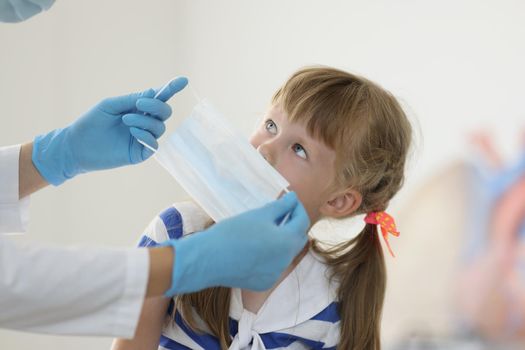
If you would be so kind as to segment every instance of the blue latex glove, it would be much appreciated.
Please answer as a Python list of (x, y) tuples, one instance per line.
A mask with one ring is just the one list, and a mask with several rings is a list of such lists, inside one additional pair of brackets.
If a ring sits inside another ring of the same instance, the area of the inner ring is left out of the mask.
[(158, 146), (157, 140), (165, 131), (164, 121), (171, 115), (171, 108), (165, 102), (175, 94), (187, 85), (187, 78), (181, 77), (171, 81), (163, 89), (157, 99), (153, 98), (157, 91), (153, 89), (118, 97), (107, 98), (96, 105), (90, 110), (66, 128), (58, 129), (35, 138), (33, 145), (32, 160), (39, 172), (48, 183), (58, 185), (78, 174), (97, 170), (108, 169), (141, 162), (151, 156), (152, 152), (138, 142), (137, 138), (146, 143), (156, 150)]
[[(173, 245), (175, 255), (171, 289), (164, 294), (170, 296), (197, 291), (214, 286), (236, 287), (260, 291), (271, 288), (285, 269), (306, 244), (309, 225), (309, 218), (304, 208), (297, 198), (296, 193), (290, 192), (281, 198), (265, 206), (222, 221), (201, 232), (187, 236), (181, 239), (164, 242), (163, 245)], [(290, 217), (282, 225), (278, 225), (288, 212)]]
[(23, 21), (41, 12), (49, 9), (53, 4), (55, 0), (0, 0), (0, 22), (4, 22), (13, 23)]

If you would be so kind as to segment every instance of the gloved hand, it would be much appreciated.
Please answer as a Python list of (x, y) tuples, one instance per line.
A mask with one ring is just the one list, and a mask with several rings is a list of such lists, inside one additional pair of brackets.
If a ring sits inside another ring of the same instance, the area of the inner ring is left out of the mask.
[(23, 21), (41, 12), (49, 9), (53, 4), (55, 0), (0, 0), (0, 22), (13, 23)]
[(175, 94), (187, 85), (187, 78), (181, 77), (171, 81), (162, 91), (161, 95), (157, 99), (153, 98), (158, 91), (151, 89), (138, 93), (104, 99), (81, 117), (65, 128), (55, 130), (43, 135), (37, 136), (33, 143), (32, 162), (46, 181), (56, 186), (78, 174), (97, 170), (108, 169), (141, 162), (151, 156), (152, 152), (138, 142), (136, 137), (153, 148), (157, 149), (158, 145), (156, 140), (165, 132), (164, 122), (171, 114), (171, 108), (165, 102)]
[[(215, 286), (235, 287), (261, 291), (271, 288), (285, 269), (305, 245), (307, 241), (307, 232), (310, 222), (306, 212), (295, 193), (291, 192), (265, 206), (222, 221), (201, 232), (187, 236), (181, 239), (164, 242), (162, 245), (173, 245), (175, 255), (171, 289), (166, 292), (166, 296), (192, 292)], [(290, 217), (281, 225), (279, 224), (288, 212)]]

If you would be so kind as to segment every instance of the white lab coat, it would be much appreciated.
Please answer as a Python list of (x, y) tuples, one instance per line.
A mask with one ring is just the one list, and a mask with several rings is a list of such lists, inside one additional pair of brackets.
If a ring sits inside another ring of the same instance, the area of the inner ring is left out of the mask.
[(28, 220), (28, 209), (29, 199), (18, 200), (18, 163), (20, 146), (0, 147), (0, 328), (43, 333), (79, 335), (92, 335), (122, 337), (132, 337), (135, 331), (145, 294), (149, 267), (149, 258), (146, 249), (71, 249), (56, 247), (20, 247), (2, 234), (24, 231)]

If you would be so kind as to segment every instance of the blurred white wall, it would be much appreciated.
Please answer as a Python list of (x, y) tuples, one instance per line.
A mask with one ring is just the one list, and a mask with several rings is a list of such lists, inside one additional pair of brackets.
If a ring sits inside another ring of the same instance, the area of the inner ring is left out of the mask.
[[(241, 129), (248, 133), (257, 117), (263, 113), (274, 90), (297, 68), (311, 64), (325, 64), (359, 73), (381, 84), (403, 100), (417, 120), (423, 136), (411, 165), (407, 183), (394, 206), (398, 206), (423, 179), (453, 158), (463, 154), (465, 132), (483, 126), (499, 132), (504, 147), (511, 149), (517, 126), (524, 125), (523, 92), (525, 52), (524, 3), (519, 1), (332, 1), (249, 1), (89, 0), (60, 1), (48, 12), (19, 25), (0, 24), (0, 141), (5, 145), (28, 141), (36, 134), (67, 124), (104, 97), (161, 85), (174, 75), (187, 75), (199, 95), (208, 98)], [(33, 196), (30, 229), (26, 237), (15, 237), (19, 242), (36, 241), (67, 245), (71, 244), (120, 246), (132, 244), (152, 217), (170, 203), (184, 197), (184, 193), (153, 160), (139, 166), (81, 176), (56, 189), (48, 188)], [(109, 348), (110, 339), (42, 336), (0, 331), (0, 349), (81, 349)], [(195, 101), (187, 91), (172, 100), (175, 119), (184, 117)], [(393, 305), (386, 308), (385, 320), (394, 323), (399, 310)], [(385, 340), (396, 337), (389, 324), (384, 324)], [(418, 285), (406, 285), (412, 290)], [(388, 265), (396, 262), (387, 258)], [(173, 130), (174, 121), (167, 130)]]

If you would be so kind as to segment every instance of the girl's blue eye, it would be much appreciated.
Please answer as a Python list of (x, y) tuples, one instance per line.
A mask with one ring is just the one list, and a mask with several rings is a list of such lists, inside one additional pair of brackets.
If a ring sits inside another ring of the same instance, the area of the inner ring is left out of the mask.
[(307, 159), (307, 154), (305, 149), (299, 144), (294, 144), (293, 147), (292, 146), (294, 152), (300, 157), (304, 159)]
[(275, 123), (270, 119), (265, 122), (265, 129), (272, 134), (274, 134), (274, 136), (277, 132), (277, 127)]

